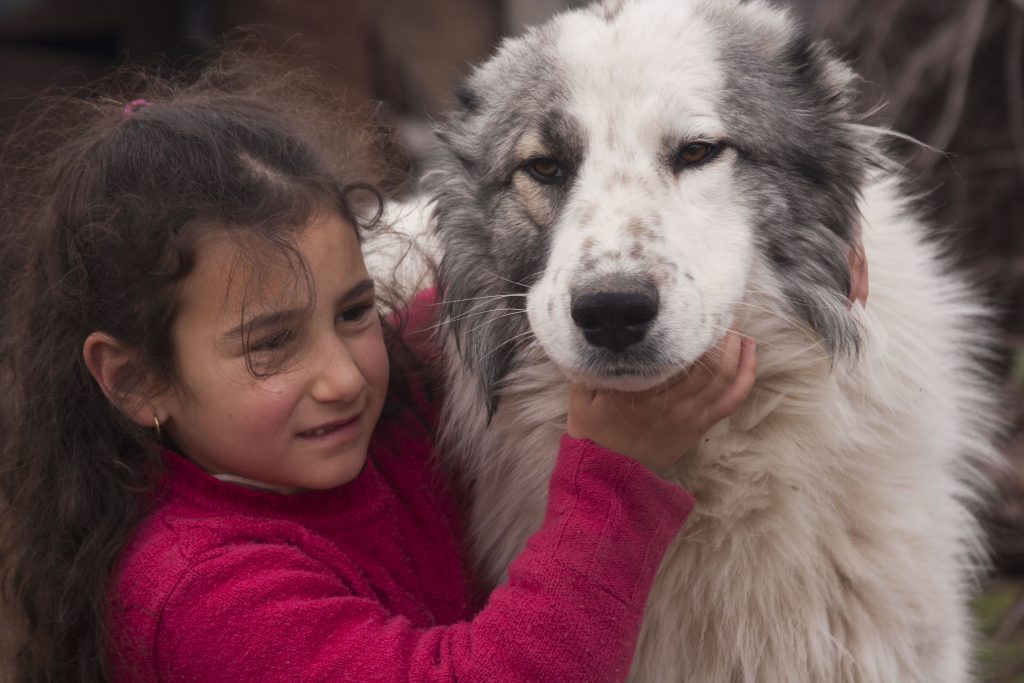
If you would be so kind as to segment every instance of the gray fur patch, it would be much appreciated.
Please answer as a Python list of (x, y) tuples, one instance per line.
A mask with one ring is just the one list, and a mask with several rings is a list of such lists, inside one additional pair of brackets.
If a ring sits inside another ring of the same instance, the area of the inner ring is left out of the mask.
[(738, 181), (744, 189), (740, 194), (757, 217), (756, 236), (760, 250), (779, 278), (791, 311), (817, 331), (832, 354), (856, 351), (859, 333), (844, 308), (851, 283), (846, 251), (853, 242), (859, 218), (857, 210), (860, 188), (873, 161), (873, 141), (851, 124), (852, 89), (849, 83), (838, 82), (830, 68), (836, 58), (825, 44), (813, 43), (805, 32), (798, 31), (778, 53), (770, 48), (779, 37), (762, 35), (763, 26), (740, 12), (708, 14), (723, 47), (721, 54), (726, 73), (726, 85), (720, 110), (729, 130), (728, 139), (739, 155)]
[(436, 133), (442, 143), (433, 164), (437, 170), (427, 178), (427, 189), (436, 195), (435, 216), (444, 253), (440, 269), (440, 287), (444, 295), (443, 314), (466, 365), (477, 373), (491, 412), (495, 411), (503, 381), (515, 370), (514, 361), (532, 340), (525, 312), (509, 314), (509, 309), (523, 309), (521, 296), (542, 273), (550, 251), (549, 232), (544, 224), (554, 219), (563, 204), (556, 196), (569, 190), (567, 186), (539, 185), (530, 190), (549, 198), (548, 210), (531, 215), (514, 186), (513, 175), (524, 173), (516, 153), (517, 145), (526, 133), (538, 136), (546, 153), (570, 169), (579, 164), (585, 154), (585, 141), (566, 113), (563, 78), (550, 47), (557, 39), (557, 31), (551, 24), (529, 30), (523, 37), (503, 42), (495, 56), (474, 70), (461, 91), (468, 108), (452, 114)]
[(634, 217), (628, 221), (625, 229), (627, 235), (631, 237), (639, 243), (648, 243), (655, 242), (660, 240), (660, 235), (650, 227), (640, 218)]
[(644, 244), (639, 240), (634, 240), (631, 245), (629, 252), (630, 257), (636, 260), (640, 260), (644, 257), (645, 251)]
[(621, 12), (627, 0), (606, 0), (605, 2), (593, 5), (593, 11), (605, 21), (610, 23), (616, 19)]

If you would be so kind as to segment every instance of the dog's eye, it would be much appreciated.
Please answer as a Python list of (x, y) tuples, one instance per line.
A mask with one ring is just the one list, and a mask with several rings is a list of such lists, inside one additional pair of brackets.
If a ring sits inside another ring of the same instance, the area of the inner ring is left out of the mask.
[(676, 170), (695, 165), (708, 161), (718, 152), (719, 148), (717, 144), (705, 142), (692, 142), (684, 145), (680, 148), (676, 158)]
[(561, 182), (565, 177), (565, 171), (556, 159), (548, 157), (541, 157), (529, 161), (526, 165), (526, 169), (533, 178), (543, 183), (554, 183)]

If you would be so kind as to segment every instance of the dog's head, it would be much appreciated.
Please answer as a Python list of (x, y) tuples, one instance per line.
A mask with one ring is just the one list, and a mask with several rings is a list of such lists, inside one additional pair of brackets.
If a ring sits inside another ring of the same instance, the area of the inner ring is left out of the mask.
[(694, 361), (722, 335), (753, 288), (774, 289), (782, 311), (815, 331), (831, 354), (856, 346), (856, 330), (844, 307), (850, 276), (845, 254), (857, 228), (857, 195), (868, 166), (871, 145), (851, 114), (853, 73), (822, 45), (811, 41), (786, 13), (764, 2), (732, 0), (619, 0), (570, 12), (501, 45), (496, 55), (475, 70), (458, 94), (463, 106), (438, 132), (443, 144), (436, 220), (445, 251), (441, 271), (447, 317), (466, 364), (479, 375), (492, 409), (523, 348), (536, 343), (568, 376), (594, 385), (630, 389), (655, 385)]

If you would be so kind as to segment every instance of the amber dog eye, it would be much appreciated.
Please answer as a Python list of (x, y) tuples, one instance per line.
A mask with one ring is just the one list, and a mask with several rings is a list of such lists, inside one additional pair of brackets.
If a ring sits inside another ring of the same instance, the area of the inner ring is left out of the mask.
[(692, 142), (684, 145), (680, 148), (676, 160), (676, 170), (695, 165), (705, 162), (714, 157), (719, 150), (719, 145), (713, 143), (703, 142)]
[(540, 182), (547, 183), (556, 183), (562, 181), (565, 176), (564, 170), (557, 160), (549, 157), (542, 157), (531, 160), (526, 164), (526, 168), (532, 177)]

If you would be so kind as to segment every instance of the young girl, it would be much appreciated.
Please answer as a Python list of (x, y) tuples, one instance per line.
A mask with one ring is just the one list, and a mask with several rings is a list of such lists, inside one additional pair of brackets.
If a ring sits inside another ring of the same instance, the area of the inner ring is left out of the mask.
[[(23, 166), (18, 192), (6, 192), (10, 243), (20, 247), (5, 319), (2, 482), (8, 596), (25, 615), (17, 681), (529, 681), (622, 680), (629, 670), (647, 594), (662, 554), (693, 506), (692, 496), (656, 475), (742, 401), (754, 380), (753, 346), (730, 333), (715, 352), (670, 386), (627, 397), (575, 387), (569, 400), (569, 425), (551, 481), (547, 519), (482, 608), (470, 604), (452, 495), (432, 466), (431, 437), (437, 399), (424, 352), (430, 305), (414, 305), (403, 337), (378, 311), (377, 290), (363, 263), (353, 189), (365, 189), (344, 171), (351, 156), (330, 139), (334, 124), (290, 77), (273, 78), (244, 64), (212, 68), (189, 86), (157, 80), (125, 97), (66, 100), (39, 119), (44, 126), (61, 119), (58, 135), (32, 137), (36, 172)], [(422, 352), (410, 356), (402, 339)]]

